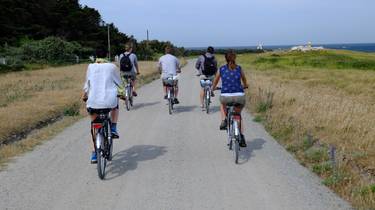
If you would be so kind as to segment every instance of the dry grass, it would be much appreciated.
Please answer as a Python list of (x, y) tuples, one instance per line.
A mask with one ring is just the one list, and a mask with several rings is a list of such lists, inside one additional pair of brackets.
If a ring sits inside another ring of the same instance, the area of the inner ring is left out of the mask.
[[(305, 67), (285, 69), (267, 69), (261, 68), (257, 71), (257, 66), (254, 62), (259, 55), (240, 55), (237, 62), (245, 67), (250, 86), (250, 92), (251, 102), (248, 107), (256, 116), (256, 121), (262, 121), (273, 136), (299, 159), (301, 163), (322, 177), (324, 183), (346, 199), (352, 202), (355, 207), (362, 209), (373, 209), (375, 205), (375, 97), (375, 71), (371, 70), (341, 69), (342, 70)], [(334, 146), (337, 150), (335, 157), (336, 164), (333, 166), (328, 157), (327, 151), (330, 146)], [(375, 59), (370, 54), (367, 58)]]
[[(32, 137), (22, 141), (12, 145), (1, 146), (2, 143), (13, 139), (21, 133), (30, 131), (37, 127), (42, 123), (65, 116), (86, 116), (84, 105), (80, 100), (81, 92), (86, 74), (87, 64), (83, 65), (78, 65), (32, 71), (28, 71), (9, 73), (0, 75), (0, 90), (2, 94), (0, 96), (0, 118), (2, 122), (0, 125), (0, 163), (13, 156), (31, 148), (42, 140), (47, 139), (43, 137)], [(140, 77), (140, 83), (143, 84), (152, 80), (158, 77), (158, 75), (155, 62), (140, 62), (140, 67), (142, 71)], [(58, 123), (63, 127), (75, 121), (63, 119), (63, 123)], [(47, 129), (46, 133), (50, 132)], [(71, 119), (78, 119), (77, 117)]]

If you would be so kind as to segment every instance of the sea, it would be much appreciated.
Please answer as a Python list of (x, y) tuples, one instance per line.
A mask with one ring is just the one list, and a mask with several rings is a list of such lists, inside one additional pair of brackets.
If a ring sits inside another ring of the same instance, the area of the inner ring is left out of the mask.
[[(375, 52), (375, 43), (363, 43), (357, 44), (353, 43), (355, 44), (315, 44), (312, 46), (317, 47), (321, 46), (327, 49), (334, 49), (347, 50), (365, 52)], [(299, 46), (298, 44), (296, 45), (264, 45), (263, 48), (265, 49), (278, 50), (282, 50), (289, 49), (295, 46)], [(238, 50), (251, 49), (255, 49), (258, 47), (256, 46), (237, 46), (227, 47), (229, 46), (223, 47), (217, 46), (216, 49), (231, 49)], [(206, 48), (204, 47), (194, 47), (192, 48), (188, 48), (186, 49), (197, 50), (202, 50)]]

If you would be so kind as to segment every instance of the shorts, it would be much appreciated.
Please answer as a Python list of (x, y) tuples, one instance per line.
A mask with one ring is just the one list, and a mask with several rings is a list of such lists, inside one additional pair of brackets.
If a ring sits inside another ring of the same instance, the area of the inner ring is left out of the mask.
[(128, 78), (132, 80), (136, 80), (137, 78), (136, 73), (134, 72), (121, 72), (121, 76), (126, 79)]
[(238, 107), (243, 108), (245, 106), (246, 102), (246, 97), (244, 96), (220, 96), (220, 102), (225, 105), (232, 103), (237, 104), (238, 104)]
[(117, 107), (113, 108), (99, 109), (97, 109), (89, 107), (88, 106), (87, 111), (90, 115), (99, 114), (108, 113), (112, 111), (113, 110), (119, 109), (119, 108), (118, 104)]
[(178, 84), (178, 80), (171, 80), (164, 78), (162, 80), (163, 86), (177, 86)]
[(206, 76), (204, 75), (200, 77), (200, 84), (202, 88), (203, 88), (208, 85), (212, 85), (213, 81), (215, 76), (214, 75), (212, 76)]

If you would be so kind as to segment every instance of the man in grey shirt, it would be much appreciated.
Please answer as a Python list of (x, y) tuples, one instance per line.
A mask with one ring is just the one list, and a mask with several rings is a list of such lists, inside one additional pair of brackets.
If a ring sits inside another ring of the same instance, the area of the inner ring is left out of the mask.
[[(139, 75), (140, 73), (139, 69), (137, 56), (133, 53), (133, 44), (131, 43), (127, 43), (125, 46), (125, 53), (121, 54), (120, 57), (119, 62), (120, 60), (120, 68), (121, 76), (130, 76), (132, 82), (133, 90), (133, 96), (137, 96), (136, 89), (136, 75)], [(131, 71), (125, 71), (122, 69), (121, 68), (121, 61), (124, 56), (128, 56), (130, 60), (132, 67)]]

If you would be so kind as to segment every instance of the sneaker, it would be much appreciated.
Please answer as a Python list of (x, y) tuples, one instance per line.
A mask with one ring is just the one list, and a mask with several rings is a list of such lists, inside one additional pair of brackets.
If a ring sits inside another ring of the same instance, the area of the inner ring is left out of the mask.
[(175, 98), (173, 102), (175, 104), (179, 104), (179, 102), (177, 98)]
[(223, 120), (220, 125), (220, 130), (226, 130), (227, 128), (227, 120)]
[(93, 151), (91, 157), (91, 164), (96, 164), (97, 162), (97, 155), (95, 151)]
[(119, 135), (117, 131), (116, 130), (112, 130), (111, 133), (113, 139), (118, 139), (119, 137)]
[(202, 111), (205, 111), (204, 105), (200, 105)]
[(133, 92), (133, 96), (136, 97), (137, 97), (137, 93), (134, 91)]
[(246, 141), (244, 136), (245, 135), (241, 134), (241, 138), (240, 143), (239, 142), (240, 147), (247, 147)]
[(215, 95), (213, 91), (211, 91), (211, 97), (215, 97)]
[(165, 99), (167, 100), (168, 99), (168, 95), (165, 95), (164, 98)]

